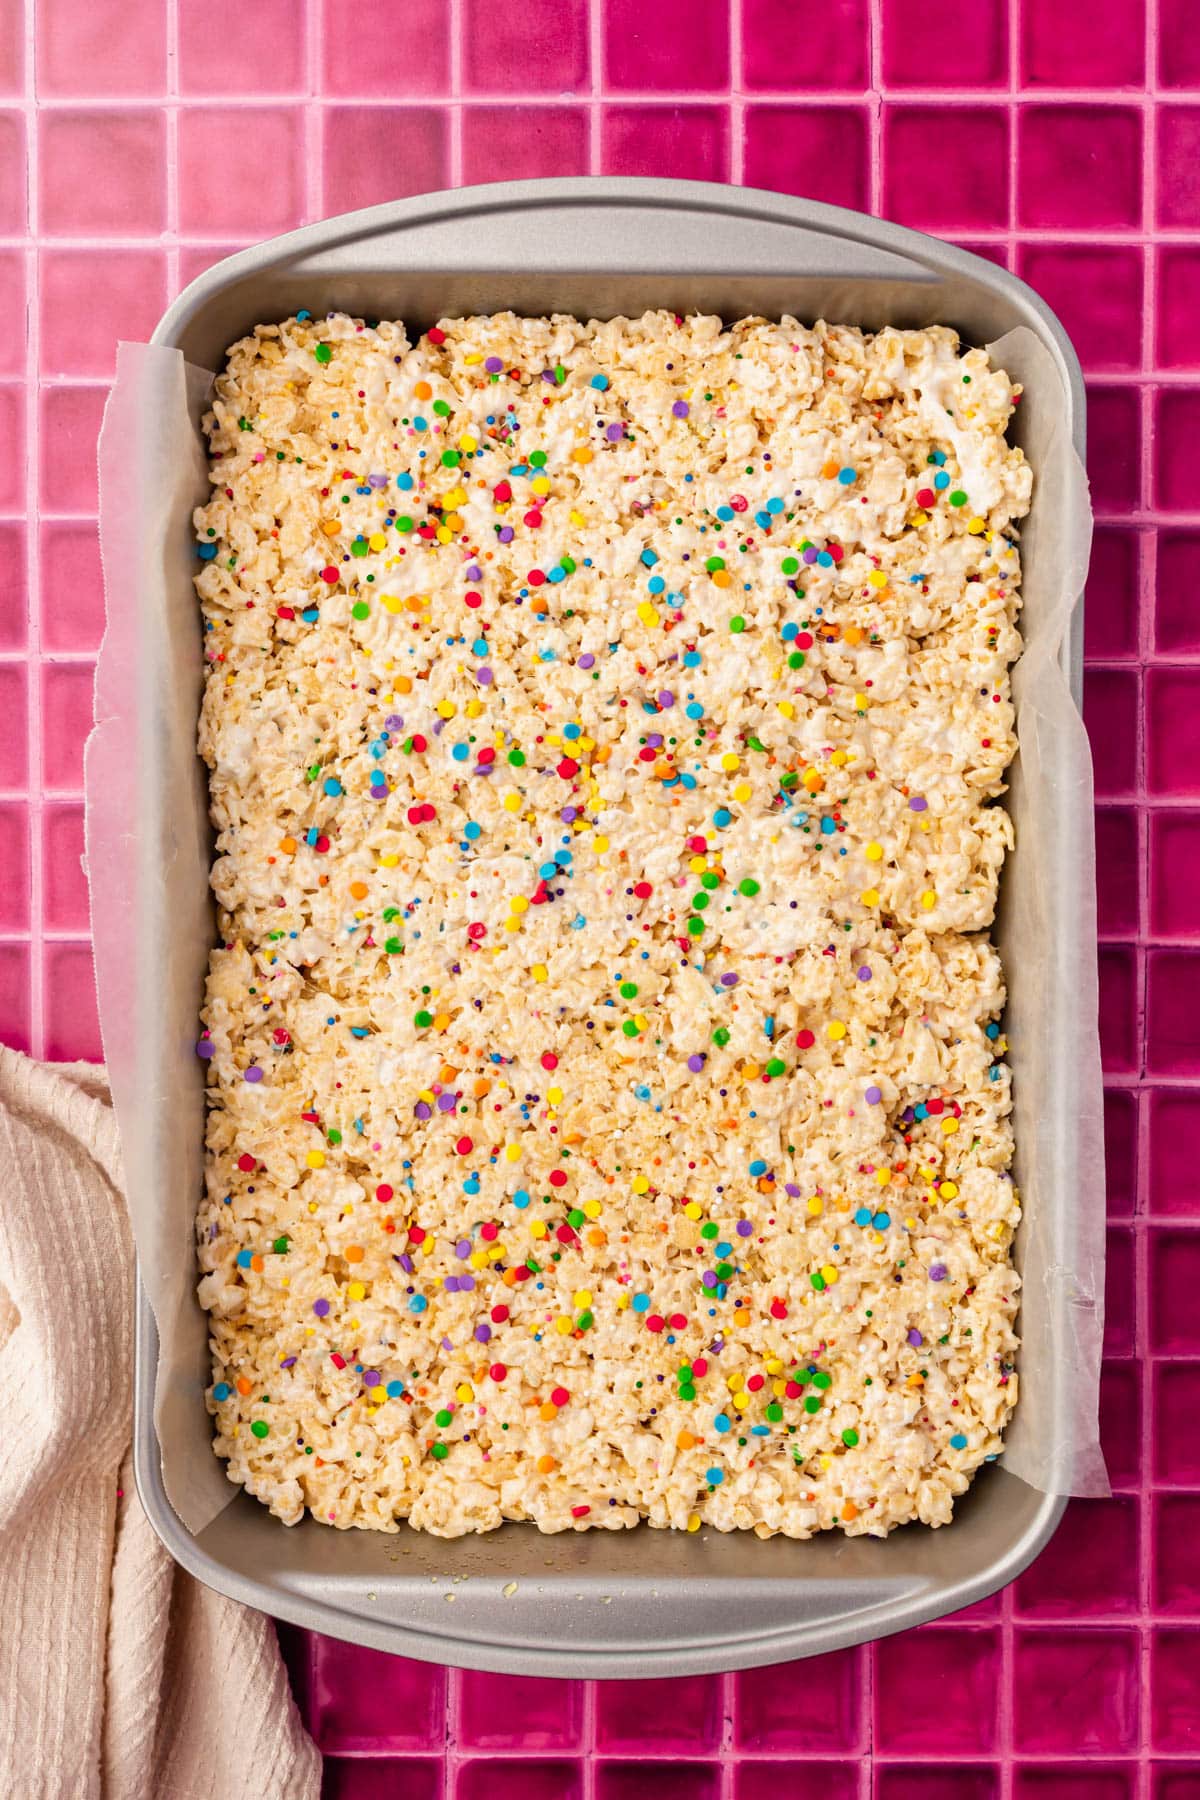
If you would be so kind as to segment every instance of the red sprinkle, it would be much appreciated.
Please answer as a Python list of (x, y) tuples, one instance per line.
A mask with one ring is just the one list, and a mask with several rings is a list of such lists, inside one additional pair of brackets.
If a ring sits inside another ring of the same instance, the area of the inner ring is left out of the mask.
[(499, 1304), (492, 1307), (490, 1314), (492, 1321), (496, 1323), (502, 1323), (508, 1320), (509, 1314), (509, 1310), (507, 1305)]
[(502, 1363), (497, 1362), (490, 1366), (489, 1370), (489, 1374), (492, 1380), (498, 1383), (503, 1382), (507, 1374), (507, 1367)]
[(375, 1197), (378, 1202), (385, 1204), (390, 1202), (393, 1197), (393, 1190), (392, 1186), (386, 1183), (380, 1183), (377, 1187)]
[(455, 1148), (457, 1153), (464, 1156), (470, 1153), (473, 1148), (473, 1139), (469, 1136), (463, 1136), (456, 1141)]
[(429, 342), (438, 345), (442, 344), (445, 340), (446, 334), (440, 328), (434, 327), (428, 331), (427, 336)]
[(815, 1040), (814, 1035), (811, 1031), (805, 1029), (797, 1033), (796, 1041), (798, 1046), (802, 1049), (806, 1049), (812, 1046)]
[(339, 571), (336, 566), (330, 565), (324, 568), (321, 572), (322, 579), (330, 584), (336, 583), (339, 579)]
[(255, 1170), (257, 1165), (255, 1157), (248, 1153), (243, 1153), (238, 1157), (237, 1164), (238, 1168), (244, 1172), (251, 1172)]
[(542, 1054), (540, 1059), (542, 1067), (548, 1071), (553, 1071), (558, 1065), (558, 1057), (553, 1052), (547, 1051)]
[(557, 773), (563, 780), (571, 780), (578, 772), (579, 764), (569, 757), (565, 757), (557, 764)]
[(556, 1187), (561, 1187), (566, 1185), (568, 1178), (566, 1172), (560, 1169), (556, 1169), (550, 1172), (549, 1179), (550, 1184)]
[(656, 1314), (649, 1314), (646, 1320), (646, 1326), (649, 1331), (657, 1333), (662, 1332), (665, 1322), (661, 1316)]
[(643, 900), (649, 898), (653, 891), (651, 884), (643, 880), (634, 884), (633, 892), (636, 897)]

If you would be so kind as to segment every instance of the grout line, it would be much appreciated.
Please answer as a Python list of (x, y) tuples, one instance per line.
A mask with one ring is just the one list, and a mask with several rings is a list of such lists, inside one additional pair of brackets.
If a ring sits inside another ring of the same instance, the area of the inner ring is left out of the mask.
[(317, 102), (322, 91), (321, 72), (322, 24), (320, 9), (323, 0), (306, 0), (305, 25), (305, 56), (307, 87), (305, 104), (305, 223), (324, 217), (323, 192), (323, 144), (324, 110)]
[(448, 183), (451, 189), (463, 186), (462, 42), (463, 33), (462, 0), (447, 0), (448, 12), (450, 97), (445, 106), (449, 114)]
[(883, 129), (882, 110), (882, 26), (881, 7), (884, 0), (869, 0), (868, 22), (869, 34), (869, 52), (868, 79), (870, 83), (869, 100), (869, 168), (868, 209), (871, 214), (880, 216), (882, 208), (882, 133)]
[(729, 0), (730, 58), (731, 93), (728, 111), (730, 139), (730, 180), (737, 185), (744, 184), (745, 120), (743, 34), (743, 0)]
[(588, 22), (590, 97), (588, 120), (588, 169), (593, 174), (602, 173), (603, 165), (602, 112), (601, 108), (603, 59), (603, 23), (602, 16), (603, 0), (588, 0)]
[(25, 19), (24, 113), (26, 125), (28, 236), (25, 242), (26, 308), (26, 403), (25, 490), (29, 525), (27, 540), (28, 719), (27, 723), (29, 852), (30, 856), (29, 1032), (32, 1056), (42, 1058), (46, 1047), (44, 992), (44, 928), (45, 875), (43, 849), (44, 797), (42, 778), (41, 599), (38, 497), (40, 418), (39, 363), (40, 357), (40, 295), (37, 238), (39, 228), (40, 172), (37, 127), (36, 68), (36, 0), (26, 0)]
[[(964, 88), (885, 86), (880, 79), (866, 87), (822, 88), (813, 91), (751, 90), (754, 105), (822, 107), (869, 104), (874, 93), (890, 103), (925, 107), (934, 104), (948, 111), (989, 105), (998, 108), (1008, 104), (1009, 83)], [(1200, 85), (1148, 96), (1128, 88), (1079, 87), (1026, 90), (1017, 87), (1012, 97), (1023, 108), (1064, 107), (1090, 112), (1099, 104), (1127, 111), (1146, 111), (1148, 98), (1164, 104), (1194, 106), (1200, 102)], [(127, 111), (132, 107), (150, 110), (162, 104), (162, 96), (79, 95), (66, 97), (49, 95), (37, 98), (38, 111)], [(623, 104), (672, 108), (682, 105), (726, 103), (729, 91), (700, 87), (683, 91), (629, 89), (603, 96)], [(325, 98), (319, 85), (309, 90), (219, 95), (220, 105), (230, 109), (296, 105)], [(454, 103), (455, 93), (449, 91), (398, 96), (392, 94), (347, 96), (346, 103), (363, 108), (436, 108)], [(526, 106), (539, 105), (555, 107), (571, 102), (576, 96), (543, 89), (524, 92), (518, 90), (488, 96), (490, 103)], [(178, 95), (181, 108), (199, 108), (213, 105), (212, 93), (198, 92)], [(883, 10), (888, 0), (871, 0)]]

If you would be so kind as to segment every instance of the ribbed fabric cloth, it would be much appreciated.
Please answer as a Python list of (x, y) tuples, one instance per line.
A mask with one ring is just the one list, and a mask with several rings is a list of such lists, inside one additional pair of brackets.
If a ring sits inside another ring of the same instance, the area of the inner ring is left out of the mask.
[(144, 1516), (134, 1488), (131, 1463), (134, 1251), (122, 1190), (118, 1135), (102, 1071), (90, 1065), (47, 1066), (0, 1045), (0, 1794), (7, 1800), (318, 1800), (321, 1762), (299, 1719), (269, 1621), (198, 1584), (171, 1560)]

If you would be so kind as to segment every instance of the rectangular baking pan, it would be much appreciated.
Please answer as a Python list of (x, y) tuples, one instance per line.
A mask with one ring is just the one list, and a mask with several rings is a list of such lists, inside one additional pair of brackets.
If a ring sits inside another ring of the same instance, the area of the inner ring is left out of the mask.
[[(289, 1530), (243, 1492), (200, 1534), (188, 1532), (167, 1501), (154, 1414), (157, 1343), (154, 1317), (139, 1285), (135, 1425), (135, 1476), (145, 1509), (174, 1558), (203, 1581), (270, 1614), (352, 1641), (433, 1661), (483, 1669), (560, 1676), (654, 1676), (739, 1668), (814, 1654), (900, 1630), (976, 1602), (1016, 1576), (1050, 1539), (1066, 1504), (996, 1465), (983, 1469), (946, 1529), (907, 1526), (885, 1540), (827, 1534), (809, 1543), (709, 1531), (697, 1537), (647, 1529), (548, 1536), (512, 1523), (486, 1538), (445, 1541), (403, 1528), (398, 1536), (328, 1529), (309, 1519)], [(969, 343), (984, 344), (1023, 324), (1049, 349), (1061, 391), (1046, 397), (1082, 457), (1085, 401), (1077, 360), (1059, 322), (1027, 287), (994, 264), (909, 230), (835, 208), (763, 192), (683, 182), (595, 178), (497, 185), (413, 198), (313, 225), (225, 260), (194, 281), (167, 311), (152, 341), (180, 349), (188, 362), (217, 370), (229, 345), (256, 325), (306, 309), (402, 319), (419, 331), (441, 316), (501, 311), (605, 317), (654, 309), (819, 318), (866, 327), (953, 324)], [(192, 1048), (211, 932), (178, 930), (180, 918), (212, 922), (195, 880), (143, 951), (149, 965), (169, 965), (145, 1054), (168, 1077), (145, 1096), (151, 1110), (172, 1090), (171, 1115), (138, 1122), (152, 1146), (137, 1175), (161, 1193), (179, 1176), (179, 1132), (203, 1134), (203, 1074)], [(1055, 1140), (1055, 1180), (1040, 1199), (1056, 1229), (1076, 1200), (1074, 1059), (1066, 1043), (1041, 1074), (1032, 1120)], [(201, 644), (187, 522), (157, 549), (166, 613), (182, 621), (189, 693), (201, 693)], [(1072, 1393), (1052, 1357), (1041, 1367), (1022, 1362), (1023, 1406), (1037, 1402), (1039, 1431), (1068, 1436)], [(1044, 872), (1049, 930), (1070, 896), (1070, 846), (1091, 830), (1090, 810), (1062, 804), (1063, 863)], [(1079, 702), (1083, 637), (1080, 602), (1062, 647), (1062, 667)], [(187, 815), (172, 828), (203, 843), (207, 829), (198, 764)], [(197, 1379), (192, 1414), (197, 1441), (212, 1433)], [(1060, 1297), (1054, 1331), (1070, 1334), (1067, 1299)], [(1054, 529), (1038, 533), (1040, 557), (1052, 556)], [(1010, 992), (1022, 981), (1021, 957), (1009, 958)], [(1021, 1100), (1021, 1045), (1014, 1047), (1014, 1086)], [(1040, 1271), (1023, 1269), (1027, 1298)]]

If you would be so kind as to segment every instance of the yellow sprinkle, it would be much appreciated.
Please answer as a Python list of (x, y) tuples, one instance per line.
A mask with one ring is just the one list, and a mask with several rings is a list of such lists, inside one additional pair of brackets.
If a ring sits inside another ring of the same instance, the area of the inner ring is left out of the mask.
[(875, 570), (870, 573), (867, 578), (868, 584), (877, 589), (881, 589), (887, 586), (887, 576), (881, 571)]
[(562, 1102), (563, 1096), (563, 1090), (557, 1086), (552, 1086), (547, 1091), (547, 1100), (553, 1106), (557, 1106)]
[(700, 1530), (701, 1526), (701, 1520), (699, 1514), (693, 1513), (689, 1515), (686, 1528), (689, 1533), (694, 1533)]
[(732, 791), (733, 798), (740, 803), (746, 803), (751, 797), (752, 793), (752, 789), (749, 783), (743, 782), (736, 784)]
[(643, 1194), (648, 1191), (650, 1184), (648, 1178), (643, 1174), (638, 1174), (633, 1177), (631, 1183), (632, 1191), (637, 1194)]
[(785, 718), (790, 719), (794, 717), (795, 713), (795, 708), (792, 702), (788, 701), (783, 701), (778, 703), (778, 711)]
[(468, 433), (463, 433), (458, 440), (458, 447), (465, 452), (472, 452), (478, 448), (478, 442), (474, 436)]
[(815, 1217), (820, 1216), (823, 1212), (823, 1202), (819, 1196), (811, 1196), (806, 1203), (806, 1208), (809, 1215)]
[(456, 1397), (461, 1403), (466, 1404), (471, 1402), (474, 1398), (474, 1388), (468, 1383), (465, 1382), (458, 1385), (456, 1389)]
[(596, 1199), (589, 1199), (583, 1203), (582, 1209), (586, 1217), (593, 1220), (601, 1216), (603, 1210), (602, 1203)]
[(763, 1365), (767, 1373), (773, 1375), (779, 1374), (783, 1368), (783, 1363), (777, 1358), (768, 1358)]
[(539, 1219), (535, 1219), (529, 1223), (529, 1231), (532, 1236), (539, 1239), (546, 1235), (548, 1228), (545, 1222)]
[(834, 1020), (826, 1027), (827, 1035), (831, 1040), (837, 1041), (845, 1037), (847, 1029), (846, 1025), (842, 1021)]
[(732, 1404), (740, 1411), (746, 1410), (750, 1404), (750, 1397), (745, 1391), (734, 1394), (732, 1397)]
[(517, 1143), (510, 1143), (505, 1148), (504, 1154), (507, 1161), (514, 1163), (518, 1161), (522, 1154), (522, 1147)]
[(685, 1216), (694, 1221), (700, 1219), (703, 1213), (703, 1210), (699, 1202), (694, 1201), (688, 1201), (683, 1209)]
[[(570, 522), (578, 527), (582, 527), (586, 524), (586, 520), (583, 514), (576, 509), (572, 509), (569, 514)], [(590, 451), (588, 454), (590, 460)]]
[(926, 910), (932, 910), (935, 906), (937, 902), (937, 896), (935, 891), (931, 889), (927, 889), (922, 893), (920, 898), (922, 907)]
[(548, 978), (548, 970), (545, 964), (538, 963), (532, 966), (531, 973), (535, 981), (539, 983), (544, 983)]
[(502, 803), (505, 809), (511, 813), (519, 812), (523, 803), (520, 794), (515, 792), (511, 792), (505, 795)]
[(830, 760), (833, 766), (840, 768), (845, 765), (848, 760), (847, 752), (841, 750), (837, 750), (831, 755)]
[(695, 855), (689, 861), (689, 868), (692, 873), (699, 875), (706, 871), (708, 866), (706, 857), (702, 855)]
[(736, 771), (740, 766), (740, 759), (735, 753), (727, 752), (721, 757), (721, 765), (724, 770), (728, 772)]
[(557, 1333), (564, 1336), (569, 1335), (574, 1327), (573, 1318), (569, 1315), (561, 1315), (554, 1321), (554, 1328)]
[(873, 888), (868, 888), (861, 894), (861, 903), (869, 907), (878, 906), (880, 897), (877, 889)]
[(465, 711), (467, 717), (474, 719), (479, 717), (483, 710), (482, 703), (476, 699), (472, 699), (466, 704)]
[(573, 1305), (580, 1310), (590, 1307), (594, 1301), (591, 1291), (586, 1289), (580, 1289), (573, 1294)]
[(347, 1285), (346, 1292), (348, 1297), (351, 1301), (358, 1302), (366, 1297), (366, 1287), (361, 1281), (352, 1281)]
[(596, 834), (593, 838), (593, 846), (598, 853), (602, 853), (608, 850), (609, 846), (609, 839), (604, 834)]
[(827, 1286), (835, 1283), (839, 1278), (839, 1271), (831, 1264), (822, 1265), (821, 1274)]
[(385, 534), (381, 532), (373, 532), (368, 539), (369, 546), (372, 551), (377, 553), (383, 551), (387, 546), (387, 539)]
[(856, 709), (860, 711), (866, 711), (870, 703), (869, 698), (866, 694), (860, 693), (855, 695), (854, 702)]
[(520, 930), (522, 922), (518, 916), (511, 916), (503, 922), (503, 927), (506, 932), (514, 933)]
[(884, 853), (883, 848), (878, 842), (871, 841), (865, 847), (864, 853), (868, 861), (876, 862), (881, 861)]
[(968, 532), (974, 535), (978, 535), (982, 533), (986, 530), (986, 521), (976, 515), (970, 519), (967, 526)]
[(452, 701), (448, 699), (443, 699), (437, 703), (436, 710), (441, 717), (445, 719), (449, 719), (455, 716), (457, 709), (456, 704)]
[(655, 607), (648, 601), (643, 601), (638, 604), (637, 611), (637, 617), (646, 627), (652, 627), (658, 625), (660, 615)]
[(313, 1149), (306, 1153), (306, 1162), (308, 1166), (313, 1169), (319, 1169), (325, 1166), (326, 1160), (325, 1154), (322, 1151)]
[(379, 598), (384, 609), (391, 614), (397, 614), (403, 610), (403, 602), (399, 597), (391, 595), (383, 595)]
[(439, 543), (446, 544), (452, 540), (453, 534), (448, 525), (442, 525), (437, 528), (435, 535)]
[(534, 494), (543, 495), (550, 491), (551, 484), (549, 478), (544, 475), (540, 475), (533, 478), (530, 485)]
[(890, 1185), (892, 1177), (891, 1171), (885, 1168), (876, 1170), (875, 1179), (878, 1186), (883, 1187)]
[(946, 1199), (952, 1200), (958, 1196), (959, 1191), (958, 1185), (953, 1181), (943, 1181), (940, 1192), (942, 1197)]
[(942, 1133), (946, 1135), (951, 1135), (957, 1132), (959, 1128), (959, 1121), (953, 1117), (943, 1119), (941, 1126)]

